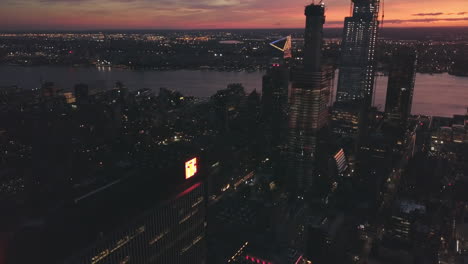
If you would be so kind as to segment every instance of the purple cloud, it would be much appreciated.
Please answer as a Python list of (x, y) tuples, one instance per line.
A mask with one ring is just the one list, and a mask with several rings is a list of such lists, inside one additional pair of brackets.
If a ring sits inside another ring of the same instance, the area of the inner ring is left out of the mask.
[(437, 16), (445, 14), (442, 12), (437, 12), (435, 13), (421, 13), (411, 14), (414, 16)]
[(416, 19), (398, 20), (400, 19), (389, 20), (385, 20), (385, 23), (396, 24), (398, 24), (410, 22), (420, 22), (422, 23), (427, 22), (425, 23), (437, 22), (448, 21), (446, 22), (464, 21), (468, 21), (468, 17), (464, 17), (462, 18), (432, 18)]

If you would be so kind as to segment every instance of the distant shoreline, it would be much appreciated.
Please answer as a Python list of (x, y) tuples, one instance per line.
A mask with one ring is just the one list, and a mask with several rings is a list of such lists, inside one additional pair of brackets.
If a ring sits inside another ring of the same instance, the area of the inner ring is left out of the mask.
[(260, 72), (265, 71), (267, 67), (251, 67), (245, 68), (225, 67), (203, 66), (194, 67), (188, 68), (168, 68), (146, 67), (131, 67), (124, 65), (105, 65), (99, 66), (91, 64), (68, 65), (60, 64), (15, 64), (7, 63), (5, 64), (0, 64), (0, 66), (23, 67), (54, 67), (77, 68), (91, 68), (100, 69), (98, 68), (107, 69), (105, 68), (138, 71), (157, 71), (161, 72), (168, 71), (177, 71), (181, 70), (196, 71), (205, 71), (228, 72)]
[[(267, 67), (251, 68), (231, 68), (221, 67), (203, 66), (188, 68), (167, 68), (145, 67), (131, 67), (124, 65), (113, 65), (97, 66), (92, 64), (88, 65), (74, 65), (52, 64), (29, 65), (21, 64), (0, 64), (0, 66), (23, 67), (54, 67), (77, 68), (81, 68), (88, 69), (92, 68), (99, 69), (106, 69), (106, 68), (119, 70), (140, 71), (153, 71), (158, 72), (179, 71), (183, 70), (190, 71), (203, 71), (226, 72), (245, 72), (249, 73), (260, 72), (266, 71)], [(446, 73), (452, 76), (459, 77), (468, 78), (468, 74), (457, 74), (446, 71), (444, 72), (417, 72), (418, 74), (433, 75), (442, 74)], [(387, 76), (381, 71), (376, 72), (376, 76)]]

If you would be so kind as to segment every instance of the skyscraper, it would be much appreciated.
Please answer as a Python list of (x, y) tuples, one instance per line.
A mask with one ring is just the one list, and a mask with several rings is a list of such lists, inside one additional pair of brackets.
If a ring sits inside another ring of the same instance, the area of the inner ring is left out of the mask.
[(417, 55), (413, 49), (406, 47), (401, 47), (392, 52), (392, 59), (389, 70), (389, 75), (386, 100), (385, 112), (388, 118), (397, 120), (404, 124), (407, 120), (411, 113), (412, 103), (415, 81)]
[(171, 197), (154, 208), (146, 212), (118, 230), (109, 233), (107, 237), (103, 237), (66, 263), (87, 263), (91, 264), (110, 263), (193, 263), (201, 264), (205, 262), (206, 257), (205, 246), (205, 222), (204, 189), (202, 183), (198, 183)]
[(289, 172), (295, 180), (291, 180), (294, 189), (301, 191), (307, 190), (313, 185), (319, 132), (326, 126), (328, 119), (328, 106), (330, 91), (331, 81), (333, 77), (333, 71), (329, 68), (321, 66), (321, 51), (323, 36), (323, 25), (325, 22), (325, 18), (324, 14), (325, 10), (324, 5), (318, 5), (312, 4), (305, 7), (306, 22), (305, 37), (304, 60), (303, 68), (294, 71), (293, 75), (290, 102), (288, 143), (289, 161)]
[(288, 92), (290, 71), (289, 67), (285, 61), (278, 58), (272, 59), (266, 74), (263, 76), (262, 87), (262, 119), (266, 126), (271, 138), (272, 144), (275, 145), (279, 144), (286, 126), (287, 116)]
[(85, 103), (89, 103), (89, 89), (88, 85), (84, 84), (85, 83), (82, 83), (75, 85), (74, 89), (75, 93), (75, 98), (76, 96), (77, 103), (81, 104)]
[[(205, 239), (205, 218), (206, 214), (204, 192), (204, 187), (202, 183), (197, 183), (169, 198), (152, 209), (137, 217), (125, 225), (105, 236), (101, 234), (96, 242), (66, 262), (70, 264), (79, 263), (99, 264), (104, 263), (172, 263), (176, 264), (191, 263), (201, 264), (206, 262)], [(185, 174), (189, 178), (196, 174), (192, 163), (191, 168), (185, 168), (193, 174)]]
[[(189, 147), (180, 146), (176, 149), (164, 152), (165, 157), (158, 157), (159, 168), (149, 171), (141, 169), (124, 170), (125, 176), (104, 185), (93, 185), (89, 188), (75, 189), (61, 205), (47, 211), (40, 224), (34, 225), (19, 225), (8, 238), (7, 263), (47, 263), (90, 264), (118, 263), (123, 264), (137, 263), (156, 264), (164, 263), (185, 264), (205, 264), (207, 259), (206, 244), (206, 193), (204, 176), (206, 167), (202, 155), (194, 154)], [(0, 244), (3, 238), (0, 233)]]
[(337, 101), (356, 101), (365, 102), (366, 106), (370, 106), (372, 101), (375, 70), (375, 50), (378, 26), (379, 0), (352, 0), (353, 4), (353, 13), (352, 17), (346, 17), (345, 21), (342, 44), (341, 57), (341, 65), (339, 75), (337, 93)]

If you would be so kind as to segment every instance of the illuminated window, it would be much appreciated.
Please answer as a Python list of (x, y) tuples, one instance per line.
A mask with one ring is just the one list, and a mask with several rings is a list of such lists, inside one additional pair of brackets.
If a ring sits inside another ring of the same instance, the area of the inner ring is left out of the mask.
[(193, 158), (193, 159), (185, 163), (185, 178), (188, 179), (194, 176), (197, 172), (197, 158)]

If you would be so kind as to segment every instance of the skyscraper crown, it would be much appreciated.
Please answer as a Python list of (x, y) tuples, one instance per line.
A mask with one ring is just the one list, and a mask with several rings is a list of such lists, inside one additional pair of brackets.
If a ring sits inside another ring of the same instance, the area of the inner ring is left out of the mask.
[(318, 4), (320, 5), (312, 4), (307, 6), (306, 5), (305, 11), (305, 15), (308, 16), (324, 16), (325, 12), (325, 8), (324, 4)]

